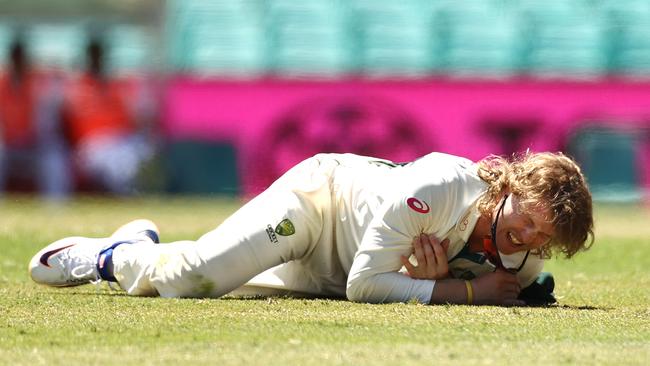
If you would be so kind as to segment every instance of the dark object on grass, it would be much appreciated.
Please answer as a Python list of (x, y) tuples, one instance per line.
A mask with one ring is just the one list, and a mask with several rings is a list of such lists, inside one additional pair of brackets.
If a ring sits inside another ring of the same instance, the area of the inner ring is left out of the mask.
[(525, 301), (527, 306), (548, 306), (556, 303), (557, 301), (553, 293), (555, 285), (553, 275), (548, 272), (542, 272), (532, 284), (521, 291), (518, 298)]

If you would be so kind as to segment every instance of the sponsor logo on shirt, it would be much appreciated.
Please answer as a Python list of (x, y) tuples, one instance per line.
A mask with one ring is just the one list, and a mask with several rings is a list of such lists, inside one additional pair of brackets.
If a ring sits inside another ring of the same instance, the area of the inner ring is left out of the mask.
[(459, 231), (465, 231), (467, 228), (469, 224), (469, 217), (471, 213), (472, 212), (469, 212), (465, 214), (465, 215), (461, 220), (458, 227), (459, 229)]
[(273, 228), (270, 224), (268, 224), (266, 230), (267, 236), (268, 234), (269, 240), (273, 243), (278, 243), (278, 240)]
[(425, 214), (429, 212), (431, 210), (430, 209), (429, 205), (425, 202), (418, 199), (414, 197), (411, 197), (406, 200), (408, 206), (413, 210), (419, 213)]

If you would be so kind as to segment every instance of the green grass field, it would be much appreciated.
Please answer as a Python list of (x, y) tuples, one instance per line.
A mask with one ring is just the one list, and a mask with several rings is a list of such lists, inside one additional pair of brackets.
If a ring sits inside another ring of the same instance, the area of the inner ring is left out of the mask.
[(146, 217), (158, 222), (164, 242), (197, 237), (214, 227), (240, 205), (237, 201), (213, 199), (80, 199), (62, 206), (45, 203), (18, 195), (0, 201), (0, 363), (11, 365), (96, 364), (139, 365), (143, 364), (286, 365), (319, 364), (379, 365), (444, 364), (617, 364), (648, 364), (650, 360), (650, 208), (597, 206), (597, 239), (593, 249), (569, 261), (551, 261), (547, 267), (556, 277), (556, 293), (561, 304), (548, 308), (518, 308), (455, 306), (429, 306), (414, 304), (369, 305), (332, 300), (308, 300), (277, 298), (255, 299), (168, 299), (127, 297), (122, 293), (90, 285), (69, 289), (54, 289), (35, 285), (28, 277), (26, 266), (31, 256), (44, 245), (62, 237), (71, 235), (106, 236), (123, 223), (135, 218)]

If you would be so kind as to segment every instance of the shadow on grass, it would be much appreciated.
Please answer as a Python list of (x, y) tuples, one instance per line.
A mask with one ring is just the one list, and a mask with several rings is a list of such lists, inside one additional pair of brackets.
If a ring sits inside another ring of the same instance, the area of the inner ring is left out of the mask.
[[(343, 297), (313, 296), (309, 296), (302, 294), (284, 294), (282, 295), (225, 295), (221, 297), (191, 297), (173, 298), (177, 300), (225, 300), (232, 301), (251, 300), (270, 301), (276, 299), (289, 299), (312, 300), (332, 300), (349, 301)], [(55, 288), (49, 288), (39, 291), (37, 293), (52, 295), (97, 296), (141, 298), (162, 298), (158, 296), (140, 296), (128, 295), (125, 291), (117, 290), (112, 290), (103, 288), (95, 291), (81, 288), (77, 289)]]
[(103, 288), (95, 290), (83, 286), (78, 288), (74, 287), (67, 288), (65, 287), (55, 288), (51, 288), (45, 287), (35, 293), (37, 294), (41, 294), (63, 296), (82, 296), (86, 297), (91, 296), (114, 297), (146, 298), (158, 298), (158, 296), (134, 296), (128, 295), (125, 291), (119, 290), (111, 290), (108, 288)]
[(615, 308), (611, 307), (604, 307), (588, 305), (569, 305), (563, 304), (565, 305), (556, 305), (552, 306), (560, 309), (575, 310), (597, 310), (606, 311), (615, 310)]
[[(197, 301), (195, 300), (236, 301), (249, 300), (271, 302), (275, 300), (293, 299), (300, 300), (319, 300), (342, 301), (349, 301), (343, 297), (327, 296), (304, 296), (304, 294), (295, 295), (293, 294), (286, 294), (284, 295), (254, 295), (238, 296), (226, 295), (219, 298), (202, 297), (192, 298), (178, 298), (175, 300)], [(94, 291), (78, 289), (70, 290), (53, 289), (40, 292), (50, 295), (59, 295), (117, 297), (142, 298), (161, 298), (157, 296), (132, 296), (123, 291), (112, 291), (105, 289)], [(588, 305), (552, 304), (550, 305), (529, 305), (514, 308), (529, 308), (556, 309), (578, 311), (610, 311), (616, 309), (612, 307), (608, 307)], [(494, 307), (494, 305), (485, 305), (487, 306)], [(438, 305), (442, 307), (448, 305)]]
[[(271, 302), (275, 300), (293, 299), (298, 300), (316, 300), (349, 301), (342, 297), (312, 296), (277, 295), (254, 295), (238, 296), (226, 295), (218, 298), (210, 297), (195, 297), (169, 298), (169, 300), (173, 300), (195, 301), (199, 300), (204, 301), (208, 300), (221, 301), (264, 301)], [(165, 299), (158, 296), (132, 296), (123, 291), (114, 291), (103, 289), (97, 291), (78, 289), (71, 290), (59, 289), (48, 289), (44, 291), (38, 291), (42, 294), (53, 295), (74, 296), (91, 297), (95, 296), (106, 297), (125, 297), (137, 299)]]

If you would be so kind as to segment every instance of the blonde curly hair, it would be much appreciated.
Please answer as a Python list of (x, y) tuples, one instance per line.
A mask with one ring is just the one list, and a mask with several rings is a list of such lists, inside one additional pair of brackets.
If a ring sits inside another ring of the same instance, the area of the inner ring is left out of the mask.
[(585, 179), (578, 165), (570, 158), (561, 153), (527, 153), (515, 154), (511, 160), (499, 156), (491, 155), (478, 162), (478, 176), (488, 184), (488, 189), (478, 201), (478, 207), (481, 214), (491, 217), (499, 201), (506, 191), (518, 196), (523, 210), (540, 209), (548, 210), (554, 216), (549, 218), (555, 229), (555, 237), (551, 242), (540, 250), (542, 256), (550, 257), (553, 251), (559, 251), (569, 258), (578, 252), (589, 248), (594, 242), (592, 207), (592, 198)]

